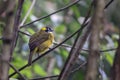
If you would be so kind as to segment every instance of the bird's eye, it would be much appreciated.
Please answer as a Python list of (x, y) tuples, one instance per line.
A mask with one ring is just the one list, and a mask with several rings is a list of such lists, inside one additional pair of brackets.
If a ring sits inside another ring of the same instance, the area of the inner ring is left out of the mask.
[(51, 32), (54, 30), (51, 28), (47, 29)]
[(50, 31), (52, 29), (48, 27), (48, 31)]

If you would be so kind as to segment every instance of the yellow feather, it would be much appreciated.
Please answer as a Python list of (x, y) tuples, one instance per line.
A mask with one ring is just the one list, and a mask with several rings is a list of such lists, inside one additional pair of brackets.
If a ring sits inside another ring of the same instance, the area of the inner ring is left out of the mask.
[(31, 64), (32, 60), (33, 53), (34, 54), (39, 53), (43, 53), (47, 50), (49, 49), (52, 44), (54, 40), (54, 36), (52, 32), (51, 28), (47, 27), (43, 27), (39, 32), (37, 32), (33, 35), (31, 37), (29, 42), (30, 52), (28, 64)]

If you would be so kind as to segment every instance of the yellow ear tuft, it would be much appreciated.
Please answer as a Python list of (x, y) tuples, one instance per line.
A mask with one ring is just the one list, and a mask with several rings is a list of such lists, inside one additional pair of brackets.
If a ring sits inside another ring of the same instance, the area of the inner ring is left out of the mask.
[(40, 29), (44, 31), (46, 30), (46, 27), (44, 27), (42, 28)]

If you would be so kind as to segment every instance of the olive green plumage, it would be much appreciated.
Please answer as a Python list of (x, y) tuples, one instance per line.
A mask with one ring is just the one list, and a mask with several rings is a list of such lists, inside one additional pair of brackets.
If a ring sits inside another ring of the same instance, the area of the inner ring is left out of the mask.
[(49, 48), (52, 44), (54, 40), (54, 36), (52, 32), (54, 31), (49, 27), (44, 27), (42, 28), (41, 29), (39, 32), (37, 32), (30, 37), (29, 43), (30, 53), (28, 62), (29, 66), (32, 62), (32, 58), (33, 54), (39, 53), (43, 53), (47, 50), (49, 49)]

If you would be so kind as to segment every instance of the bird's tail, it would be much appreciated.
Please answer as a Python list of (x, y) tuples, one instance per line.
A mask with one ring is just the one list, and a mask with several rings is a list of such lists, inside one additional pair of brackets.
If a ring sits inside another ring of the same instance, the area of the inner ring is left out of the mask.
[(28, 65), (31, 65), (32, 64), (32, 60), (33, 52), (30, 52), (30, 53), (28, 61)]

